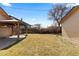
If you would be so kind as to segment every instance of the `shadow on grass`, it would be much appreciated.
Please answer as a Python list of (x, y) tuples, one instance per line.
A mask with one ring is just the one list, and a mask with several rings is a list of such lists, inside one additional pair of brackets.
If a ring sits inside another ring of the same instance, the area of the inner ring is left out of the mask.
[[(0, 45), (0, 50), (5, 50), (17, 44), (22, 41), (22, 40), (26, 38), (27, 34), (24, 38), (16, 39), (18, 38), (10, 38), (2, 39), (4, 43)], [(6, 41), (9, 40), (9, 42)], [(6, 42), (8, 43), (5, 43)], [(2, 46), (1, 47), (1, 45), (2, 45)]]

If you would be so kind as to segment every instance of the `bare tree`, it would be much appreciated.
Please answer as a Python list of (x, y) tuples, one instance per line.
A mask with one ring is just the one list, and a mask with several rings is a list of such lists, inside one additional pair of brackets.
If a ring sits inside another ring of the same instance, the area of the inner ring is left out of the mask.
[(67, 12), (66, 13), (67, 9), (66, 4), (55, 4), (55, 6), (50, 10), (48, 16), (49, 14), (49, 19), (56, 21), (58, 25), (60, 31), (60, 22), (62, 18)]
[(60, 22), (62, 17), (64, 16), (67, 9), (66, 4), (57, 4), (50, 10), (48, 16), (49, 14), (49, 19), (56, 21), (58, 24), (58, 26), (60, 26)]

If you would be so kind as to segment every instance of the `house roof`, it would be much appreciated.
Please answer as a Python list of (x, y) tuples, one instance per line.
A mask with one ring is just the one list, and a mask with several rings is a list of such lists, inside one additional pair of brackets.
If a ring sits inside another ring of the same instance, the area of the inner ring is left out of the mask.
[(0, 13), (4, 16), (8, 18), (8, 20), (11, 19), (7, 13), (3, 10), (4, 9), (0, 7)]
[(61, 24), (65, 22), (67, 19), (68, 21), (68, 18), (74, 14), (79, 8), (79, 6), (76, 6), (74, 7), (62, 18), (60, 22)]
[(18, 22), (23, 25), (27, 26), (27, 25), (31, 26), (31, 25), (15, 17), (7, 14), (3, 9), (3, 8), (0, 7), (0, 13), (4, 16), (8, 18), (9, 19), (4, 20), (0, 20), (0, 23), (14, 23)]
[(31, 26), (31, 25), (17, 18), (13, 16), (9, 15), (9, 17), (11, 17), (13, 19), (17, 20), (22, 24), (26, 26), (28, 25)]

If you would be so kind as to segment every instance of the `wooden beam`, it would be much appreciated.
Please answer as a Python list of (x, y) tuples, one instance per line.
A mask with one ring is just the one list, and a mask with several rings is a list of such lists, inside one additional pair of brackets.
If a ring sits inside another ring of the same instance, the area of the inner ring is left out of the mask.
[(27, 27), (25, 25), (26, 36), (27, 36)]
[(12, 36), (14, 34), (13, 25), (11, 25), (12, 31)]
[(20, 25), (18, 20), (17, 25), (17, 38), (19, 41), (20, 37)]

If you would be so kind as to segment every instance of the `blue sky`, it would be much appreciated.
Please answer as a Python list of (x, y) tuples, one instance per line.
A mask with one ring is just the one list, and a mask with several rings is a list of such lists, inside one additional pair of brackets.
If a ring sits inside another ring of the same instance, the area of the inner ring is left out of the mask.
[(12, 3), (14, 4), (10, 4), (10, 6), (5, 6), (1, 4), (0, 5), (8, 14), (16, 17), (20, 19), (21, 18), (23, 18), (24, 21), (28, 23), (33, 25), (34, 24), (41, 24), (42, 27), (45, 27), (52, 24), (54, 22), (48, 19), (48, 13), (51, 8), (52, 8), (52, 4), (46, 3)]
[[(55, 2), (54, 4), (50, 3), (1, 3), (0, 6), (1, 7), (10, 15), (11, 15), (20, 19), (22, 18), (24, 22), (25, 21), (27, 23), (32, 24), (30, 25), (37, 24), (41, 24), (42, 27), (46, 27), (53, 24), (54, 23), (53, 20), (49, 20), (48, 18), (48, 14), (50, 9), (55, 6)], [(73, 4), (69, 4), (65, 5), (68, 7), (71, 6), (72, 7), (76, 5), (72, 3)]]

